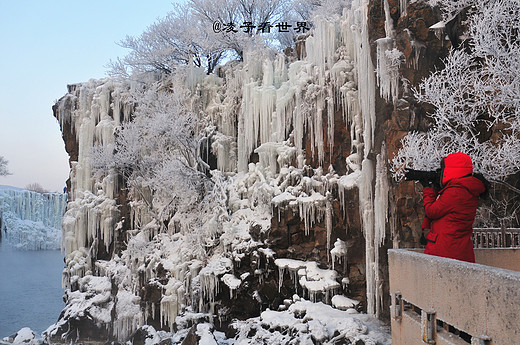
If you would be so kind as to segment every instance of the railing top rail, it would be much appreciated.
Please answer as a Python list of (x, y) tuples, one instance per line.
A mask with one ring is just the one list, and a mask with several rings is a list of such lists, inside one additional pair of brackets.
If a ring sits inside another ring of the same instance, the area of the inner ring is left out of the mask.
[(504, 230), (504, 231), (509, 232), (520, 232), (520, 228), (473, 228), (474, 232), (500, 232)]

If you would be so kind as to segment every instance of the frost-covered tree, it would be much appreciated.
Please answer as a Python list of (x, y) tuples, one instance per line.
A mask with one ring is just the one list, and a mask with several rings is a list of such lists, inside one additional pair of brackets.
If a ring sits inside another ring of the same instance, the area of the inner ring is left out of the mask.
[(141, 35), (136, 37), (128, 36), (118, 44), (131, 51), (128, 55), (110, 64), (112, 74), (119, 75), (127, 75), (129, 71), (136, 73), (157, 72), (168, 74), (172, 73), (178, 66), (192, 63), (196, 66), (205, 68), (208, 73), (212, 72), (215, 67), (222, 59), (225, 49), (224, 45), (216, 37), (211, 26), (205, 26), (188, 6), (177, 6), (174, 10), (148, 27)]
[[(261, 38), (268, 40), (276, 39), (276, 33), (282, 31), (275, 27), (292, 19), (290, 12), (292, 1), (288, 0), (254, 1), (256, 0), (220, 0), (216, 1), (200, 0), (190, 0), (188, 3), (194, 14), (200, 21), (203, 27), (207, 27), (212, 28), (217, 21), (222, 27), (216, 37), (224, 46), (241, 60), (245, 51), (255, 46), (262, 45), (265, 41)], [(294, 23), (287, 23), (293, 26)]]
[[(177, 5), (174, 10), (148, 27), (139, 37), (128, 36), (118, 44), (131, 51), (126, 56), (110, 63), (111, 74), (126, 76), (130, 73), (157, 72), (171, 74), (179, 65), (192, 64), (205, 69), (208, 74), (224, 59), (243, 59), (245, 51), (264, 48), (283, 49), (293, 45), (295, 35), (307, 32), (311, 25), (309, 21), (312, 14), (326, 13), (327, 15), (340, 13), (342, 8), (348, 5), (351, 0), (344, 0), (340, 2), (328, 1), (309, 1), (277, 0), (265, 1), (243, 0), (221, 0), (217, 1), (199, 0), (191, 0), (183, 5)], [(305, 28), (297, 27), (304, 24)]]
[(302, 19), (307, 20), (311, 20), (315, 16), (319, 16), (329, 18), (335, 15), (342, 15), (343, 9), (346, 8), (350, 8), (352, 0), (301, 0), (299, 1), (295, 1), (293, 9)]
[(37, 182), (26, 185), (25, 188), (26, 190), (33, 191), (39, 193), (49, 193), (49, 190), (46, 189)]
[(7, 167), (8, 161), (2, 156), (0, 156), (0, 176), (5, 176), (10, 174), (10, 173)]
[[(415, 94), (417, 100), (434, 105), (434, 110), (431, 116), (432, 126), (426, 133), (409, 133), (402, 141), (403, 146), (392, 161), (398, 176), (402, 168), (431, 169), (438, 168), (441, 158), (452, 152), (459, 151), (465, 152), (472, 157), (476, 170), (493, 180), (505, 181), (511, 176), (520, 172), (520, 23), (520, 2), (505, 0), (473, 1), (465, 0), (464, 5), (467, 11), (467, 39), (460, 49), (452, 51), (446, 59), (444, 68), (435, 72), (423, 81)], [(451, 1), (435, 1), (446, 8), (446, 18), (457, 11)]]
[(146, 203), (150, 212), (159, 220), (165, 220), (180, 208), (197, 203), (204, 197), (209, 180), (204, 173), (205, 164), (200, 158), (195, 116), (184, 107), (183, 102), (186, 98), (186, 94), (181, 87), (167, 89), (157, 84), (144, 90), (136, 91), (133, 96), (138, 103), (133, 120), (124, 124), (116, 129), (115, 145), (96, 146), (93, 153), (93, 166), (100, 177), (114, 170), (124, 176), (132, 191), (137, 194), (136, 197)]

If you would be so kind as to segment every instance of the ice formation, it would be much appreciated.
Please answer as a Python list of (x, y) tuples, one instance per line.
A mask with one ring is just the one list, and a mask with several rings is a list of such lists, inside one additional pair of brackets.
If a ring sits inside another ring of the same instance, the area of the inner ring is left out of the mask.
[(4, 238), (6, 242), (20, 249), (35, 250), (59, 249), (61, 242), (61, 222), (65, 209), (67, 201), (67, 194), (63, 193), (39, 193), (32, 191), (6, 186), (0, 186), (0, 238)]
[(377, 68), (376, 68), (378, 80), (378, 85), (380, 89), (380, 96), (386, 100), (391, 100), (394, 104), (398, 101), (399, 79), (399, 67), (402, 61), (403, 55), (400, 51), (393, 47), (393, 39), (389, 37), (387, 37), (376, 40), (377, 46)]
[(332, 269), (334, 270), (336, 260), (337, 260), (345, 265), (346, 265), (347, 261), (348, 248), (345, 242), (339, 239), (337, 239), (334, 245), (334, 247), (330, 252), (332, 259)]
[[(270, 273), (266, 265), (274, 263), (279, 269), (279, 282), (283, 284), (285, 270), (289, 271), (296, 291), (303, 291), (310, 300), (329, 303), (348, 281), (334, 270), (319, 268), (317, 263), (277, 257), (252, 231), (265, 235), (271, 227), (271, 218), (290, 208), (300, 216), (306, 236), (320, 223), (324, 223), (327, 233), (327, 253), (334, 265), (337, 261), (346, 264), (347, 250), (345, 242), (332, 237), (334, 204), (345, 210), (345, 192), (358, 190), (361, 224), (366, 241), (366, 268), (368, 313), (378, 314), (382, 291), (379, 286), (378, 250), (385, 236), (388, 189), (385, 146), (379, 147), (375, 140), (375, 99), (376, 77), (370, 55), (367, 22), (368, 1), (356, 0), (339, 20), (316, 19), (315, 31), (306, 39), (306, 57), (300, 61), (288, 62), (284, 56), (257, 56), (246, 52), (243, 63), (219, 76), (206, 76), (191, 68), (186, 78), (201, 116), (207, 117), (204, 155), (215, 154), (217, 170), (211, 171), (212, 189), (201, 201), (180, 207), (171, 218), (153, 216), (149, 208), (163, 209), (166, 205), (154, 203), (152, 195), (132, 195), (126, 232), (120, 231), (123, 226), (121, 207), (118, 203), (119, 179), (114, 172), (97, 179), (92, 172), (91, 152), (95, 145), (110, 147), (115, 143), (114, 130), (122, 123), (130, 120), (134, 106), (130, 94), (134, 84), (107, 79), (73, 85), (57, 105), (57, 116), (63, 128), (69, 126), (74, 131), (78, 145), (78, 156), (71, 168), (71, 196), (63, 222), (63, 247), (67, 256), (63, 279), (68, 299), (65, 317), (77, 317), (80, 309), (89, 310), (97, 323), (111, 332), (115, 339), (123, 341), (151, 318), (173, 330), (180, 317), (190, 312), (214, 315), (219, 292), (228, 290), (230, 299), (234, 299), (249, 279), (261, 280)], [(341, 115), (350, 131), (351, 151), (345, 161), (347, 173), (340, 176), (331, 167), (323, 169), (327, 150), (332, 154), (334, 147), (335, 114)], [(397, 82), (393, 73), (400, 54), (382, 43), (377, 79), (383, 96), (394, 99)], [(141, 289), (145, 286), (160, 291), (160, 303), (140, 302)], [(245, 256), (258, 263), (253, 274), (236, 274)], [(325, 340), (325, 329), (316, 323), (309, 323), (308, 327), (323, 333)], [(307, 166), (310, 156), (318, 162), (318, 167)], [(310, 142), (310, 152), (306, 152), (304, 138)], [(250, 162), (251, 155), (258, 155), (258, 163)], [(56, 333), (64, 318), (48, 334)], [(341, 330), (339, 336), (347, 337), (349, 330)], [(100, 295), (99, 300), (90, 297), (92, 292)], [(199, 329), (200, 334), (208, 334), (208, 329)], [(117, 292), (115, 296), (108, 293), (113, 287)]]
[[(385, 15), (385, 29), (386, 37), (382, 38), (376, 40), (377, 50), (377, 61), (376, 72), (377, 80), (380, 91), (380, 96), (386, 100), (391, 101), (395, 104), (398, 100), (399, 82), (399, 68), (403, 59), (403, 53), (394, 47), (395, 35), (395, 31), (393, 27), (393, 21), (390, 15), (390, 10), (388, 0), (383, 0)], [(406, 2), (401, 1), (401, 9), (404, 13), (406, 10)]]
[[(120, 212), (116, 200), (119, 187), (116, 174), (109, 174), (99, 182), (93, 174), (91, 156), (93, 148), (97, 145), (108, 146), (114, 143), (114, 129), (124, 121), (128, 121), (133, 107), (129, 93), (131, 85), (107, 79), (97, 81), (91, 79), (88, 83), (69, 85), (69, 93), (56, 104), (55, 114), (63, 130), (70, 129), (75, 136), (78, 147), (77, 161), (71, 162), (71, 187), (69, 192), (70, 198), (62, 223), (63, 232), (61, 245), (65, 252), (65, 268), (63, 272), (63, 286), (66, 290), (67, 302), (65, 313), (58, 323), (48, 330), (48, 334), (54, 334), (69, 318), (80, 318), (87, 309), (96, 324), (107, 326), (113, 322), (113, 332), (115, 337), (119, 339), (127, 338), (132, 330), (144, 323), (135, 294), (131, 294), (121, 285), (117, 296), (111, 296), (112, 284), (106, 275), (97, 276), (96, 271), (105, 271), (107, 267), (93, 267), (92, 263), (101, 249), (110, 253), (110, 247), (114, 245), (117, 225), (120, 219)], [(117, 317), (113, 319), (112, 309)], [(98, 260), (95, 265), (102, 264)]]
[(386, 146), (383, 141), (381, 153), (376, 156), (376, 181), (375, 188), (374, 211), (374, 235), (373, 239), (374, 253), (373, 261), (374, 265), (374, 280), (366, 283), (374, 285), (371, 289), (375, 290), (375, 314), (379, 316), (383, 307), (383, 289), (382, 285), (383, 283), (379, 267), (379, 250), (382, 245), (386, 235), (386, 224), (388, 220), (388, 215), (389, 203), (388, 199), (389, 195), (389, 184), (387, 174), (387, 165)]
[(337, 272), (333, 270), (321, 269), (319, 268), (317, 263), (312, 261), (304, 261), (289, 259), (276, 259), (275, 264), (279, 269), (279, 288), (280, 290), (283, 283), (285, 270), (288, 270), (293, 281), (296, 287), (300, 286), (313, 302), (316, 302), (319, 295), (324, 303), (330, 303), (330, 299), (340, 287), (340, 285), (337, 281)]
[(402, 15), (406, 13), (407, 9), (408, 1), (410, 0), (400, 0), (399, 4), (400, 4), (399, 8), (400, 10), (400, 14)]
[(71, 163), (71, 198), (63, 222), (64, 235), (63, 246), (67, 254), (71, 253), (82, 248), (90, 248), (94, 241), (103, 241), (107, 248), (112, 243), (114, 230), (119, 213), (114, 201), (118, 189), (117, 176), (111, 174), (105, 177), (103, 181), (97, 182), (92, 170), (91, 153), (96, 144), (107, 146), (114, 143), (114, 128), (123, 122), (129, 120), (132, 105), (129, 94), (130, 85), (120, 84), (108, 79), (98, 81), (92, 80), (86, 83), (69, 86), (69, 92), (58, 104), (56, 114), (61, 126), (69, 125), (75, 134), (78, 145), (78, 160)]

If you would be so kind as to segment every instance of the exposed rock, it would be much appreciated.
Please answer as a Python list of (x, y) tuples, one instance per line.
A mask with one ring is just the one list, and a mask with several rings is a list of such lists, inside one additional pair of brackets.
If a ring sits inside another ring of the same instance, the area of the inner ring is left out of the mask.
[(199, 343), (200, 338), (196, 335), (197, 327), (197, 325), (193, 325), (190, 329), (187, 335), (181, 344), (182, 345), (198, 345)]

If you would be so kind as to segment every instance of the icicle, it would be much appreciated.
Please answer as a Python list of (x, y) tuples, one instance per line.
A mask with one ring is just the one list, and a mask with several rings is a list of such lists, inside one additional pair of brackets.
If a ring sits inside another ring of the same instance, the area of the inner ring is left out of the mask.
[(408, 0), (400, 0), (400, 15), (406, 14), (407, 8)]
[(319, 222), (323, 218), (324, 206), (326, 202), (326, 197), (318, 193), (314, 192), (309, 196), (305, 196), (297, 198), (299, 209), (300, 218), (304, 221), (305, 233), (308, 236), (310, 229), (315, 222)]
[(410, 41), (411, 49), (413, 57), (411, 61), (407, 61), (407, 65), (413, 67), (411, 68), (417, 69), (418, 67), (419, 58), (420, 58), (422, 51), (426, 49), (426, 46), (422, 43), (416, 40), (410, 30), (406, 29), (403, 30), (408, 34)]
[[(285, 271), (285, 267), (281, 266), (278, 266), (279, 272), (279, 279), (278, 283), (279, 293), (281, 292), (281, 288), (283, 284), (284, 273)], [(276, 265), (276, 260), (275, 263)]]
[(285, 270), (288, 269), (290, 273), (292, 281), (297, 284), (298, 280), (299, 270), (305, 268), (306, 262), (298, 260), (288, 259), (283, 258), (281, 259), (276, 259), (274, 263), (279, 269), (279, 293), (281, 290), (281, 286), (283, 285), (283, 281)]
[(235, 140), (233, 137), (225, 135), (221, 133), (217, 133), (212, 136), (213, 141), (211, 145), (211, 149), (213, 153), (217, 156), (217, 168), (221, 171), (226, 172), (230, 171), (234, 171), (235, 167), (236, 157), (236, 145)]
[(399, 81), (399, 67), (402, 60), (402, 53), (393, 47), (393, 39), (388, 37), (376, 40), (377, 48), (377, 65), (376, 72), (378, 85), (380, 89), (380, 93), (381, 97), (388, 101), (391, 100), (395, 105), (398, 99)]
[(116, 317), (114, 321), (114, 328), (113, 330), (115, 338), (119, 340), (125, 340), (139, 327), (144, 324), (144, 317), (140, 307), (140, 298), (129, 291), (123, 290), (119, 290), (116, 297), (117, 302), (115, 310), (116, 314)]
[(374, 244), (376, 247), (380, 247), (385, 237), (385, 228), (388, 217), (388, 195), (389, 187), (387, 174), (386, 157), (386, 144), (383, 142), (381, 149), (381, 153), (376, 156), (376, 173), (375, 196), (374, 202), (375, 224), (375, 240)]
[(334, 55), (338, 42), (337, 29), (336, 31), (335, 22), (330, 22), (323, 18), (317, 18), (315, 21), (315, 30), (314, 35), (307, 38), (305, 46), (307, 59), (310, 62), (318, 66), (324, 75), (325, 69), (331, 69), (334, 63)]
[(171, 295), (167, 295), (163, 296), (160, 303), (161, 325), (162, 326), (167, 324), (170, 330), (174, 330), (174, 326), (175, 318), (179, 313), (178, 306), (178, 301), (176, 293)]
[(323, 126), (323, 112), (325, 109), (325, 99), (323, 94), (323, 90), (320, 90), (317, 99), (317, 113), (314, 117), (314, 121), (311, 121), (310, 131), (311, 137), (311, 142), (314, 144), (310, 146), (314, 157), (314, 147), (318, 148), (318, 160), (321, 165), (324, 160), (324, 149)]
[(382, 308), (382, 289), (380, 288), (382, 284), (381, 278), (379, 274), (379, 250), (384, 240), (386, 233), (386, 223), (388, 219), (388, 195), (389, 187), (387, 174), (386, 157), (386, 144), (383, 142), (381, 149), (381, 153), (377, 155), (376, 162), (376, 179), (374, 205), (374, 257), (375, 265), (374, 269), (375, 273), (375, 298), (376, 308), (375, 310), (376, 316), (379, 316)]
[(385, 18), (385, 29), (386, 37), (391, 38), (395, 38), (395, 31), (393, 25), (393, 20), (391, 17), (391, 15), (388, 0), (382, 0), (384, 4)]
[(437, 38), (442, 41), (444, 40), (445, 30), (445, 23), (442, 21), (439, 22), (429, 27), (430, 30), (433, 30)]
[(186, 84), (189, 89), (193, 92), (195, 91), (198, 84), (201, 83), (205, 76), (205, 74), (204, 69), (196, 66), (195, 65), (192, 60), (192, 57), (190, 57), (190, 60), (187, 66), (186, 71), (187, 69), (186, 78)]
[(371, 58), (370, 45), (368, 34), (368, 1), (364, 0), (355, 0), (352, 5), (351, 16), (351, 20), (354, 28), (353, 37), (356, 48), (355, 61), (357, 66), (358, 86), (358, 90), (357, 94), (362, 118), (362, 125), (364, 148), (364, 156), (366, 157), (373, 147), (373, 142), (375, 127), (375, 82), (374, 69)]
[[(333, 95), (326, 98), (327, 108), (327, 140), (329, 144), (329, 160), (332, 166), (332, 161), (334, 142), (334, 135), (335, 111)], [(329, 94), (332, 95), (333, 93), (332, 88), (332, 84), (329, 90)]]
[[(94, 145), (110, 145), (114, 143), (114, 128), (129, 119), (133, 106), (129, 101), (127, 90), (131, 86), (125, 83), (117, 83), (110, 79), (92, 80), (85, 83), (70, 86), (68, 95), (58, 101), (58, 117), (61, 123), (68, 121), (75, 133), (78, 144), (78, 162), (71, 162), (70, 181), (71, 179), (70, 199), (62, 222), (63, 230), (62, 246), (66, 254), (66, 269), (63, 276), (64, 286), (70, 286), (70, 280), (91, 273), (90, 260), (97, 256), (98, 243), (102, 240), (108, 252), (113, 241), (117, 221), (120, 217), (118, 208), (115, 200), (118, 189), (115, 173), (108, 174), (101, 183), (96, 183), (92, 173), (91, 152)], [(116, 325), (113, 331), (119, 334), (123, 334), (136, 325), (137, 321), (121, 318), (121, 323)]]
[(365, 251), (366, 257), (366, 274), (367, 296), (367, 311), (370, 315), (375, 313), (375, 287), (374, 266), (376, 261), (374, 250), (374, 215), (373, 192), (372, 184), (374, 179), (373, 172), (373, 162), (368, 159), (364, 159), (362, 165), (362, 177), (361, 184), (359, 188), (359, 208), (361, 217), (361, 221), (366, 245)]
[[(238, 169), (242, 172), (246, 171), (247, 162), (250, 154), (258, 145), (258, 143), (263, 144), (272, 141), (274, 136), (281, 137), (283, 128), (275, 128), (279, 123), (276, 112), (277, 102), (277, 91), (274, 85), (275, 81), (280, 82), (285, 78), (283, 71), (274, 71), (273, 62), (269, 59), (263, 62), (260, 69), (259, 67), (261, 60), (248, 54), (246, 56), (246, 62), (247, 67), (244, 71), (244, 80), (242, 100), (239, 117), (239, 132), (244, 135), (239, 135), (238, 146)], [(260, 74), (263, 74), (263, 79), (261, 85), (258, 80)], [(277, 60), (276, 65), (279, 69), (282, 63), (281, 60)]]
[[(374, 170), (373, 163), (368, 157), (374, 147), (374, 134), (376, 122), (375, 113), (375, 78), (373, 65), (371, 59), (370, 43), (368, 35), (368, 0), (354, 0), (347, 18), (351, 25), (353, 46), (354, 59), (357, 69), (357, 92), (349, 94), (357, 97), (357, 104), (349, 100), (350, 111), (356, 109), (357, 113), (349, 114), (352, 119), (351, 132), (351, 140), (358, 156), (352, 156), (351, 160), (352, 168), (359, 176), (358, 184), (359, 192), (359, 208), (364, 236), (365, 236), (367, 296), (367, 313), (375, 314), (376, 294), (377, 290), (374, 273), (376, 259), (374, 247), (374, 197), (373, 192)], [(357, 169), (359, 165), (354, 163), (362, 160), (361, 170)], [(392, 31), (388, 22), (386, 30)], [(344, 31), (348, 38), (348, 29)]]
[(327, 261), (329, 261), (330, 246), (332, 230), (333, 209), (332, 208), (332, 194), (329, 192), (327, 192), (326, 199), (326, 219), (327, 241)]
[(350, 190), (354, 188), (359, 186), (361, 179), (361, 168), (348, 175), (341, 176), (337, 183), (340, 202), (344, 215), (345, 213), (345, 191)]
[(298, 272), (300, 285), (309, 295), (311, 301), (316, 302), (318, 294), (321, 294), (324, 298), (323, 303), (330, 303), (330, 295), (340, 287), (340, 285), (336, 280), (337, 276), (337, 272), (333, 270), (326, 270), (318, 268), (317, 262), (305, 262), (303, 267)]
[(348, 286), (350, 283), (350, 279), (348, 277), (344, 277), (343, 279), (342, 277), (342, 286), (343, 290), (346, 290)]
[[(209, 265), (201, 269), (199, 273), (201, 288), (202, 292), (200, 298), (200, 306), (204, 305), (206, 302), (210, 304), (215, 302), (215, 297), (219, 290), (219, 280), (218, 275), (220, 272), (224, 273), (226, 271), (220, 271), (220, 268), (216, 268)], [(232, 265), (229, 259), (229, 265)]]

